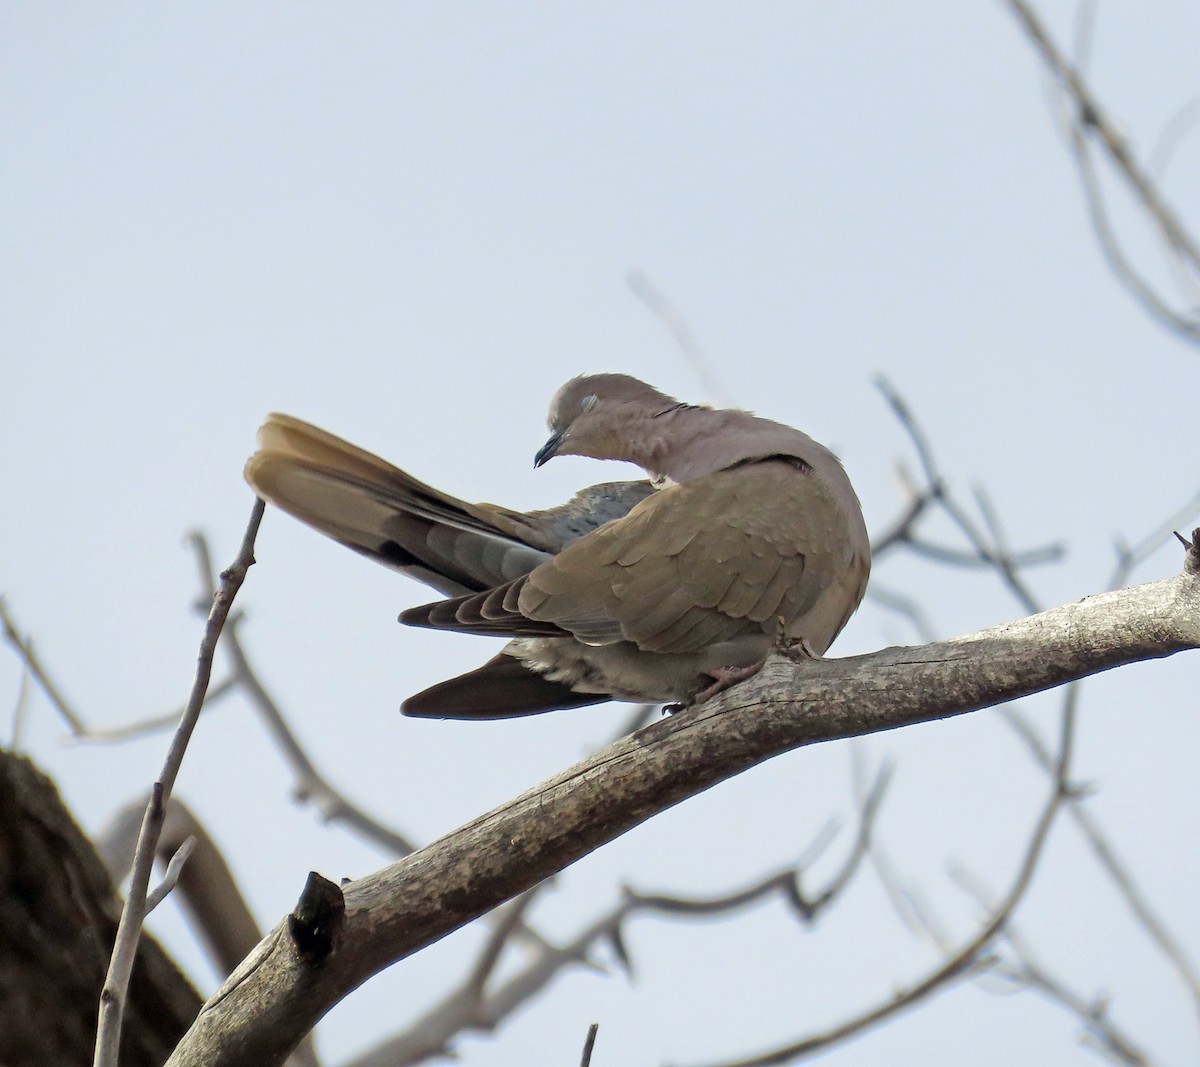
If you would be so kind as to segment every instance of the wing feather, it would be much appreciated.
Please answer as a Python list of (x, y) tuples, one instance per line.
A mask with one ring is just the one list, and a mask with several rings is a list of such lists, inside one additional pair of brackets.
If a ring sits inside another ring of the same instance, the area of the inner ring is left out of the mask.
[(630, 642), (643, 651), (681, 653), (695, 652), (749, 635), (774, 634), (780, 616), (792, 630), (829, 584), (829, 576), (845, 564), (838, 546), (845, 544), (846, 532), (830, 492), (804, 467), (783, 461), (768, 460), (731, 469), (659, 491), (635, 506), (630, 513), (577, 540), (521, 578), (490, 591), (445, 602), (441, 609), (417, 608), (401, 617), (406, 622), (514, 636), (570, 634), (590, 646)]

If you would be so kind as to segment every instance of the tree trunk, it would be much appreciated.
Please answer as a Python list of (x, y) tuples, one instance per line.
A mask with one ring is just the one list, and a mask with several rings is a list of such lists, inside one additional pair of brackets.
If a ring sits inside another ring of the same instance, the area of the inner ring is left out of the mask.
[[(0, 749), (0, 1062), (7, 1067), (85, 1067), (92, 1063), (99, 1000), (122, 904), (96, 851), (65, 808), (54, 785), (27, 760)], [(120, 1061), (123, 1067), (160, 1067), (198, 1013), (202, 999), (152, 938), (142, 937), (125, 1015)]]

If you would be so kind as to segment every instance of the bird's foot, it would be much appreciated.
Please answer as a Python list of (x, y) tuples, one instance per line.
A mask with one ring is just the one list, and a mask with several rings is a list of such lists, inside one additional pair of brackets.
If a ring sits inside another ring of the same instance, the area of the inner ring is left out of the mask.
[(821, 658), (804, 637), (794, 638), (790, 635), (786, 621), (781, 615), (776, 621), (776, 630), (773, 645), (774, 652), (795, 661)]
[(721, 692), (754, 675), (762, 668), (765, 660), (761, 660), (756, 663), (748, 666), (738, 667), (728, 666), (715, 668), (706, 672), (714, 680), (711, 684), (698, 692), (691, 703), (697, 705), (704, 703)]
[(809, 644), (805, 638), (776, 649), (780, 654), (794, 662), (803, 662), (809, 660), (818, 660), (822, 658)]

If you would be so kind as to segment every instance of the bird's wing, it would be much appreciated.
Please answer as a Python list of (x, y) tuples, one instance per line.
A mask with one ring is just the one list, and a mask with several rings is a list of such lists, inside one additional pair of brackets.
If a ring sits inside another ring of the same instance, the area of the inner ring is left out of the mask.
[[(649, 653), (690, 653), (750, 634), (775, 633), (780, 619), (790, 634), (803, 637), (803, 618), (844, 571), (851, 556), (844, 514), (825, 485), (805, 464), (789, 459), (770, 459), (741, 465), (657, 492), (621, 518), (575, 542), (525, 576), (486, 592), (409, 610), (400, 617), (405, 623), (504, 636), (571, 636), (588, 646), (628, 642)], [(844, 598), (859, 597), (848, 589)]]

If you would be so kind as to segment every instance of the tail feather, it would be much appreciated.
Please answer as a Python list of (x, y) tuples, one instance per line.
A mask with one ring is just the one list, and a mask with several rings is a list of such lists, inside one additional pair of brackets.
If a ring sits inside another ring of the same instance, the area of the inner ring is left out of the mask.
[(601, 703), (612, 699), (608, 694), (576, 693), (564, 684), (551, 681), (530, 669), (508, 654), (502, 652), (477, 669), (427, 688), (404, 701), (401, 708), (404, 714), (412, 717), (478, 720), (510, 718)]
[(527, 572), (550, 556), (509, 531), (518, 518), (498, 508), (470, 505), (430, 487), (375, 456), (296, 418), (278, 414), (270, 416), (258, 434), (259, 449), (246, 464), (245, 477), (259, 495), (302, 521), (352, 549), (410, 575), (447, 596), (484, 590)]

